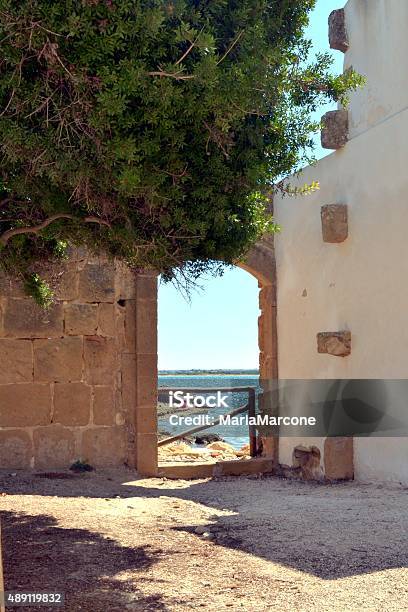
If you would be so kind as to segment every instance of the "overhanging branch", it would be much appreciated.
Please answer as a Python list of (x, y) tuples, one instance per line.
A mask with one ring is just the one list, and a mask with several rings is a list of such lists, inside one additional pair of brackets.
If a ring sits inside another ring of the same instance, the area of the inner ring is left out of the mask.
[(87, 223), (94, 223), (110, 227), (110, 223), (97, 217), (91, 216), (80, 218), (70, 214), (64, 213), (59, 213), (48, 218), (41, 223), (35, 226), (19, 227), (8, 230), (0, 236), (0, 243), (5, 247), (11, 238), (17, 235), (32, 233), (37, 234), (55, 221), (61, 219), (67, 219), (81, 221)]

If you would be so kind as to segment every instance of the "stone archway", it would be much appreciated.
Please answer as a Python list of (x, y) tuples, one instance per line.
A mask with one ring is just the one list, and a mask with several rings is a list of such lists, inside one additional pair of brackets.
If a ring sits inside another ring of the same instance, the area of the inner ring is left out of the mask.
[(258, 285), (260, 290), (259, 299), (259, 305), (261, 313), (259, 319), (258, 337), (260, 354), (259, 359), (260, 379), (276, 379), (278, 376), (277, 353), (276, 302), (276, 273), (274, 243), (273, 236), (267, 237), (254, 248), (249, 254), (246, 261), (238, 266), (254, 276), (258, 281)]
[[(278, 349), (277, 326), (277, 284), (274, 239), (273, 235), (266, 237), (252, 249), (244, 263), (239, 266), (254, 276), (258, 281), (260, 314), (258, 322), (259, 368), (259, 376), (261, 381), (278, 380)], [(278, 442), (275, 437), (262, 438), (262, 455), (272, 459), (276, 465), (278, 461)]]
[[(158, 468), (157, 449), (157, 392), (158, 382), (157, 359), (157, 302), (158, 298), (157, 285), (157, 275), (152, 273), (138, 275), (136, 282), (136, 320), (135, 324), (136, 346), (136, 375), (129, 387), (129, 393), (133, 393), (135, 409), (135, 417), (134, 421), (135, 431), (136, 459), (135, 464), (140, 475), (151, 476), (157, 475)], [(267, 236), (249, 253), (246, 261), (237, 265), (258, 279), (260, 315), (258, 321), (259, 368), (261, 380), (269, 380), (278, 378), (277, 351), (276, 303), (276, 274), (274, 244), (273, 236)], [(276, 462), (278, 446), (273, 438), (263, 439), (263, 454)]]

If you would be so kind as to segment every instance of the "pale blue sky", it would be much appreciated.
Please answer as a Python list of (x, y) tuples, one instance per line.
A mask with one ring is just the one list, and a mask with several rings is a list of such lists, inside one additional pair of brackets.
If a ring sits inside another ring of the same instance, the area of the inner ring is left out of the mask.
[[(159, 369), (193, 369), (202, 368), (215, 369), (258, 368), (258, 340), (257, 319), (259, 314), (257, 281), (249, 274), (237, 268), (231, 270), (227, 270), (222, 278), (208, 278), (201, 281), (202, 291), (193, 293), (189, 304), (174, 286), (161, 284), (159, 288)], [(308, 37), (313, 40), (315, 51), (329, 51), (327, 19), (331, 11), (341, 6), (340, 0), (318, 0), (308, 28)], [(342, 70), (344, 57), (342, 53), (333, 51), (334, 64), (332, 69), (339, 74)], [(316, 157), (320, 158), (329, 153), (318, 146), (316, 150)], [(333, 105), (320, 109), (318, 116), (331, 109)]]

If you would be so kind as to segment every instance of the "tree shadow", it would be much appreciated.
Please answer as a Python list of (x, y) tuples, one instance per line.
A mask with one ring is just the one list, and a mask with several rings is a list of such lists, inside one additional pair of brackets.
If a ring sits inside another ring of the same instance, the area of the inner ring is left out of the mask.
[[(53, 591), (65, 593), (65, 604), (63, 609), (94, 612), (107, 609), (119, 612), (126, 609), (137, 610), (168, 610), (161, 593), (146, 597), (138, 588), (133, 574), (147, 569), (155, 563), (161, 551), (148, 546), (132, 547), (121, 546), (112, 539), (86, 529), (66, 528), (59, 527), (55, 518), (44, 514), (35, 515), (6, 511), (1, 512), (5, 591)], [(27, 612), (40, 609), (37, 607), (25, 606), (20, 609)], [(118, 579), (117, 575), (122, 572), (127, 572), (133, 576)], [(41, 611), (61, 609), (41, 606)]]
[[(219, 508), (233, 510), (235, 514), (213, 516), (207, 527), (214, 536), (215, 545), (239, 550), (314, 576), (324, 580), (332, 580), (367, 574), (374, 572), (408, 567), (408, 548), (403, 545), (408, 531), (407, 494), (404, 490), (393, 489), (391, 500), (386, 489), (358, 485), (351, 483), (328, 485), (306, 482), (287, 481), (269, 477), (255, 481), (247, 478), (248, 488), (243, 497), (237, 500), (231, 479), (226, 479), (223, 493), (216, 498), (211, 486), (207, 486), (206, 494), (202, 484), (193, 485), (186, 490), (177, 491), (178, 497)], [(186, 524), (173, 527), (174, 530), (194, 533), (197, 525)], [(173, 490), (161, 494), (174, 495)]]
[[(230, 514), (214, 515), (207, 527), (215, 536), (214, 545), (238, 550), (316, 576), (326, 581), (408, 566), (408, 549), (402, 545), (408, 532), (407, 491), (401, 488), (388, 489), (373, 485), (360, 485), (354, 482), (332, 485), (321, 485), (308, 482), (288, 481), (270, 477), (256, 479), (249, 477), (229, 477), (218, 480), (194, 481), (170, 488), (164, 479), (139, 479), (134, 472), (121, 470), (107, 477), (102, 474), (85, 480), (81, 478), (55, 483), (43, 480), (40, 485), (31, 474), (19, 479), (0, 479), (0, 490), (13, 494), (47, 495), (67, 497), (110, 498), (155, 498), (164, 497), (192, 502), (218, 510), (229, 510)], [(194, 533), (196, 526), (186, 519), (184, 523), (168, 528)], [(237, 482), (241, 485), (237, 495)]]

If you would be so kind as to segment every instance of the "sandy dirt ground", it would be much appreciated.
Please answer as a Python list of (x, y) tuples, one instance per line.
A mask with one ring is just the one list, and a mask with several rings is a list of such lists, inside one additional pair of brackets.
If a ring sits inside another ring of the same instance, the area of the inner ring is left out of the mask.
[[(65, 479), (49, 479), (22, 472), (14, 476), (0, 472), (0, 493), (6, 590), (60, 590), (65, 592), (65, 610), (72, 612), (145, 611), (232, 610), (252, 612), (270, 610), (294, 612), (327, 611), (399, 611), (408, 609), (408, 492), (405, 488), (358, 484), (322, 485), (268, 478), (232, 478), (216, 480), (174, 481), (159, 479), (137, 479), (130, 469), (73, 476)], [(51, 609), (24, 607), (22, 611)]]

